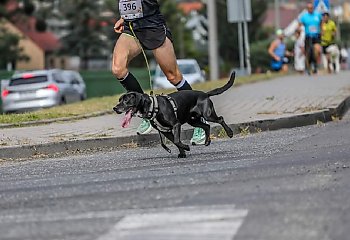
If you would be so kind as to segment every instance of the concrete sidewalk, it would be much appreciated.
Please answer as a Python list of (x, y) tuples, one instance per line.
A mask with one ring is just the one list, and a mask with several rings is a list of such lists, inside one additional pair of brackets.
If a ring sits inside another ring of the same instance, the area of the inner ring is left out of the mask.
[[(216, 110), (238, 134), (242, 128), (249, 126), (251, 131), (270, 130), (314, 124), (320, 121), (324, 122), (331, 121), (333, 117), (341, 116), (349, 108), (350, 96), (350, 72), (342, 72), (336, 75), (302, 76), (297, 75), (282, 77), (272, 80), (233, 88), (221, 95), (212, 97)], [(17, 128), (0, 128), (0, 159), (17, 158), (25, 158), (29, 156), (45, 154), (51, 155), (55, 153), (83, 151), (88, 149), (117, 147), (122, 145), (135, 144), (142, 145), (158, 142), (158, 134), (155, 130), (150, 135), (136, 136), (136, 128), (140, 122), (139, 118), (134, 118), (130, 127), (126, 129), (121, 128), (121, 116), (112, 114), (67, 122)], [(184, 124), (184, 139), (189, 139), (193, 128)], [(216, 125), (212, 125), (214, 134), (219, 132), (220, 128)]]

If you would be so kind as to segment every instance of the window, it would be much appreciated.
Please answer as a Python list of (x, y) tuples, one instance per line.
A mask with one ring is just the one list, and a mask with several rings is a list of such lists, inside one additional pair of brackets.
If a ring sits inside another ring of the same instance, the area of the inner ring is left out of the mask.
[(32, 77), (19, 78), (11, 79), (9, 85), (10, 86), (15, 86), (19, 85), (28, 84), (42, 83), (47, 81), (47, 76), (30, 76)]

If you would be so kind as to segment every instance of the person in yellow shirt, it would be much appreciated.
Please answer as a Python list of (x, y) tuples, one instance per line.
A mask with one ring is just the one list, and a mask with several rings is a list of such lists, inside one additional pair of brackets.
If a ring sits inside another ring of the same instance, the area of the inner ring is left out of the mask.
[(327, 50), (330, 46), (335, 45), (335, 39), (337, 31), (337, 29), (336, 25), (334, 21), (330, 19), (329, 14), (328, 12), (324, 12), (322, 15), (321, 32), (321, 45), (324, 53), (326, 57), (327, 61), (328, 70), (330, 71), (330, 67), (329, 65), (331, 58), (331, 53)]

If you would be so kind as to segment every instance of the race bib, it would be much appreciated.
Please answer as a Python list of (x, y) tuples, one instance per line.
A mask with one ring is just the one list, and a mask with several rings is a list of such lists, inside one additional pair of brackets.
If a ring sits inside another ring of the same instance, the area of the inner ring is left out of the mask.
[(309, 28), (309, 32), (312, 33), (317, 33), (318, 32), (318, 28), (315, 26), (310, 26)]
[(142, 18), (143, 16), (142, 0), (120, 0), (119, 3), (119, 8), (120, 14), (123, 19), (131, 20), (132, 19)]

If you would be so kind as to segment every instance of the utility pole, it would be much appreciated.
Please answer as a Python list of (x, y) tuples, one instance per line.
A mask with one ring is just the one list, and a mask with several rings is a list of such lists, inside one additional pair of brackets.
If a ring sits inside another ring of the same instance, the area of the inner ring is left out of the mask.
[(278, 31), (276, 30), (280, 29), (280, 3), (279, 1), (281, 0), (274, 0), (274, 4), (275, 18), (275, 30)]
[(216, 0), (207, 0), (207, 4), (208, 24), (208, 38), (209, 56), (210, 74), (210, 78), (211, 80), (215, 80), (219, 79), (219, 67), (218, 46), (218, 39), (217, 26), (216, 5)]
[[(248, 28), (248, 24), (252, 19), (251, 0), (227, 0), (228, 22), (233, 23), (238, 23), (238, 38), (239, 44), (240, 66), (241, 70), (244, 69), (244, 59), (246, 66), (246, 73), (250, 75), (251, 74), (250, 51), (249, 39)], [(243, 34), (242, 32), (243, 29)]]
[(243, 30), (242, 26), (243, 24), (242, 22), (238, 22), (238, 42), (239, 54), (240, 66), (240, 70), (243, 72), (245, 68), (244, 63), (244, 48), (245, 48), (243, 40)]

